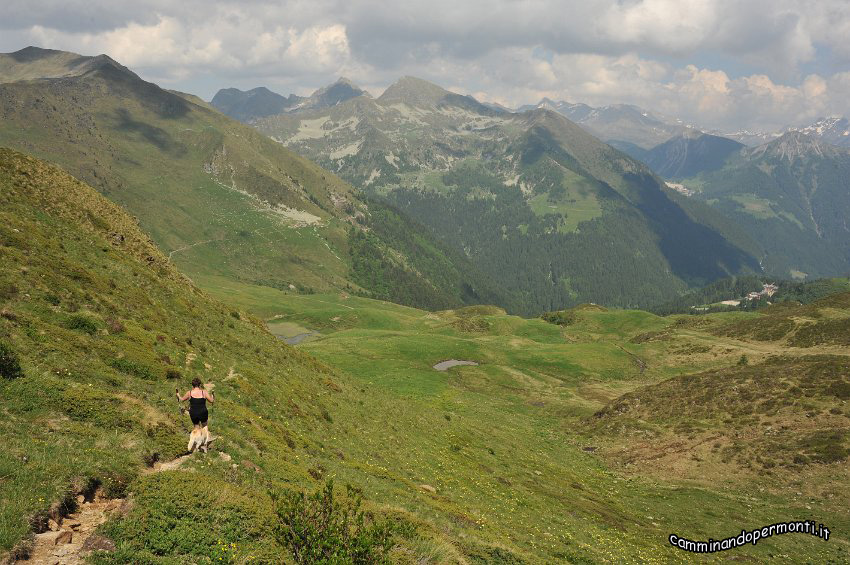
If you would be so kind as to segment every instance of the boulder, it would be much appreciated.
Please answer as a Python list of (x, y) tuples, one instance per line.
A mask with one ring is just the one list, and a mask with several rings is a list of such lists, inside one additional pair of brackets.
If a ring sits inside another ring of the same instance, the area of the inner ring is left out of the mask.
[(72, 543), (73, 535), (72, 531), (68, 530), (62, 530), (56, 535), (53, 541), (54, 545), (68, 544)]
[(90, 551), (114, 551), (116, 548), (115, 543), (110, 539), (104, 536), (97, 534), (93, 534), (85, 540), (82, 546), (81, 551), (85, 552)]

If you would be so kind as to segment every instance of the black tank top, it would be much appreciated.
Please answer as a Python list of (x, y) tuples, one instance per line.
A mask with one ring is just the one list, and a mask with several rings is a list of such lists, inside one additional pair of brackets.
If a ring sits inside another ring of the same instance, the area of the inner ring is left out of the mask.
[(206, 398), (204, 397), (197, 398), (190, 396), (189, 400), (190, 402), (190, 410), (195, 411), (201, 411), (206, 409)]

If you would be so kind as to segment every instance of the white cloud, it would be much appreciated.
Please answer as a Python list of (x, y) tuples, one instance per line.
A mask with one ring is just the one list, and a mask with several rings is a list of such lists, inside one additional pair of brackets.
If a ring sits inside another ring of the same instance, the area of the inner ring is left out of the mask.
[(850, 53), (850, 3), (845, 0), (493, 0), (418, 0), (391, 5), (375, 0), (186, 0), (182, 2), (102, 0), (8, 0), (0, 26), (0, 50), (14, 51), (30, 43), (89, 54), (106, 53), (148, 78), (210, 98), (218, 87), (266, 85), (287, 94), (293, 91), (304, 94), (344, 74), (375, 91), (408, 73), (509, 105), (534, 102), (542, 95), (598, 105), (625, 101), (713, 127), (770, 127), (826, 114), (847, 113)]

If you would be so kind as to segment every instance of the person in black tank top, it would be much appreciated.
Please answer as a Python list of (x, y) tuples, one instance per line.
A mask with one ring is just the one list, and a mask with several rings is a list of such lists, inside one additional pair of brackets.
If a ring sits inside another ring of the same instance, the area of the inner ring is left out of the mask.
[(214, 401), (212, 393), (204, 389), (200, 379), (196, 377), (192, 381), (192, 388), (182, 396), (179, 393), (179, 389), (175, 390), (179, 402), (189, 400), (189, 414), (195, 430), (193, 433), (201, 431), (204, 436), (209, 436), (208, 425), (208, 415), (207, 402), (213, 405)]

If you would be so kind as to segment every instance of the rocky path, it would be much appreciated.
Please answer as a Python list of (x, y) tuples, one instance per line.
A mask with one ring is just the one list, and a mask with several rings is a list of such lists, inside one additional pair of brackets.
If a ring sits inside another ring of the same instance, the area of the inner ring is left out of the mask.
[(93, 501), (85, 501), (81, 494), (78, 498), (78, 511), (66, 517), (57, 517), (58, 521), (50, 518), (48, 531), (35, 535), (33, 550), (28, 559), (17, 561), (17, 563), (24, 563), (52, 565), (83, 565), (85, 558), (92, 550), (114, 550), (114, 545), (111, 540), (95, 534), (93, 532), (113, 514), (127, 511), (128, 503), (126, 499), (102, 499), (96, 494)]
[[(65, 517), (56, 514), (49, 519), (47, 531), (35, 535), (33, 548), (29, 558), (15, 562), (39, 565), (83, 565), (89, 553), (96, 550), (105, 550), (110, 551), (115, 549), (113, 542), (107, 538), (94, 533), (97, 528), (113, 516), (127, 514), (133, 502), (125, 498), (109, 499), (104, 497), (99, 489), (89, 501), (82, 495), (77, 496), (77, 511)], [(157, 464), (144, 472), (151, 473), (178, 469), (191, 455), (185, 455), (170, 461)]]

